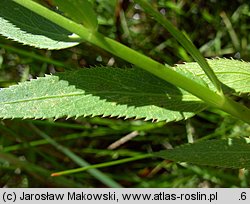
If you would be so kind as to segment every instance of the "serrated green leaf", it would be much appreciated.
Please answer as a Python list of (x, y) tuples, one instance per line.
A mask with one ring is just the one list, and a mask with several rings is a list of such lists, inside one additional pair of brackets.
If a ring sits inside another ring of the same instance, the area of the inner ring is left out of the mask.
[(171, 150), (166, 150), (155, 153), (154, 154), (155, 157), (160, 157), (169, 160), (180, 162), (182, 161), (200, 165), (205, 165), (222, 167), (229, 168), (250, 168), (250, 140), (246, 138), (247, 139), (235, 139), (237, 138), (231, 139), (230, 138), (226, 140), (216, 140), (197, 142), (198, 143), (184, 145)]
[[(217, 59), (207, 60), (209, 64), (212, 68), (219, 79), (224, 85), (224, 90), (239, 93), (249, 93), (250, 91), (250, 63), (242, 61), (230, 59), (223, 59), (219, 58)], [(197, 63), (191, 62), (192, 63), (178, 64), (176, 68), (177, 69), (184, 69), (188, 70), (194, 74), (195, 75), (201, 78), (208, 84), (211, 89), (215, 89), (214, 88), (211, 83), (207, 78), (203, 71), (202, 71)]]
[(48, 76), (27, 82), (22, 83), (0, 91), (0, 118), (49, 118), (89, 116), (96, 116), (96, 115), (117, 117), (134, 118), (142, 118), (146, 120), (167, 121), (175, 121), (190, 117), (203, 109), (207, 106), (197, 98), (190, 94), (177, 88), (170, 84), (146, 72), (139, 69), (100, 68), (99, 68), (92, 68), (69, 72), (61, 73), (56, 76)]
[(0, 8), (0, 34), (8, 38), (21, 43), (39, 48), (46, 49), (61, 49), (77, 45), (80, 41), (79, 37), (74, 37), (74, 35), (68, 31), (61, 27), (55, 24), (41, 16), (29, 10), (10, 0), (0, 0), (1, 5)]
[(84, 25), (92, 30), (96, 30), (98, 25), (97, 18), (97, 17), (93, 9), (93, 7), (91, 3), (87, 0), (53, 0), (55, 3), (59, 8), (59, 10), (63, 11), (68, 16), (73, 20), (78, 23), (80, 23)]

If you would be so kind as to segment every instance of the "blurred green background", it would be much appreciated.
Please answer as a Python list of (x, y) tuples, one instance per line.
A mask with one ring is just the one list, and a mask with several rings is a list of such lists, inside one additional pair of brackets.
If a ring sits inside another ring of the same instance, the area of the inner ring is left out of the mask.
[[(7, 187), (149, 187), (250, 187), (249, 171), (244, 169), (237, 170), (193, 165), (185, 163), (175, 163), (160, 159), (146, 159), (103, 168), (96, 173), (86, 171), (62, 177), (50, 177), (51, 173), (79, 167), (85, 160), (91, 164), (96, 164), (123, 158), (132, 157), (160, 150), (172, 148), (195, 140), (246, 136), (250, 136), (250, 126), (214, 109), (208, 109), (188, 120), (167, 124), (163, 122), (154, 123), (150, 121), (96, 117), (88, 118), (49, 120), (0, 120), (0, 187)], [(241, 59), (249, 62), (250, 39), (249, 32), (250, 8), (247, 1), (241, 0), (230, 1), (222, 0), (210, 0), (206, 1), (196, 0), (155, 0), (151, 3), (176, 26), (187, 35), (207, 58), (222, 57)], [(141, 8), (130, 1), (102, 0), (92, 0), (98, 14), (99, 28), (100, 32), (163, 63), (172, 65), (192, 60), (187, 53), (166, 30), (149, 16), (145, 14)], [(0, 36), (0, 84), (1, 88), (44, 75), (67, 70), (88, 68), (99, 65), (121, 67), (132, 66), (126, 62), (104, 51), (87, 43), (64, 50), (56, 51), (40, 50), (13, 42)], [(108, 147), (116, 141), (127, 135), (132, 136), (132, 139), (114, 149)], [(49, 0), (38, 2), (52, 9), (56, 9)], [(241, 97), (235, 100), (243, 100)], [(245, 98), (249, 101), (249, 96)]]

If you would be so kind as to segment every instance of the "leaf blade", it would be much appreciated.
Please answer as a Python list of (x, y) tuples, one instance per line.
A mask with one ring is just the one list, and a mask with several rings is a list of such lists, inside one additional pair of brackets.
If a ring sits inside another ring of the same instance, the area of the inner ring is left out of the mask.
[[(217, 58), (215, 59), (209, 59), (207, 60), (209, 64), (212, 68), (216, 74), (217, 76), (224, 86), (227, 86), (228, 90), (234, 91), (236, 93), (249, 93), (250, 91), (250, 63), (248, 62), (241, 61), (232, 59)], [(187, 70), (191, 72), (196, 76), (200, 78), (205, 81), (209, 88), (214, 89), (210, 81), (206, 78), (204, 73), (200, 69), (198, 64), (193, 62), (187, 62), (189, 63), (182, 64), (178, 64), (175, 68), (176, 70), (180, 69)]]
[(182, 161), (183, 162), (187, 162), (200, 165), (216, 166), (220, 167), (229, 168), (250, 168), (250, 143), (249, 139), (245, 138), (230, 138), (226, 140), (216, 140), (204, 141), (191, 144), (184, 145), (176, 148), (172, 150), (166, 150), (154, 153), (154, 156), (178, 162)]
[(51, 49), (49, 50), (58, 49), (62, 49), (70, 47), (77, 45), (80, 41), (79, 37), (75, 36), (70, 32), (39, 15), (31, 11), (12, 1), (6, 0), (1, 0), (0, 15), (0, 34), (8, 38), (23, 44), (32, 46), (43, 49)]
[(139, 69), (100, 68), (92, 68), (77, 71), (61, 73), (56, 76), (48, 76), (27, 82), (22, 83), (0, 91), (0, 117), (5, 118), (49, 118), (89, 116), (94, 116), (98, 115), (105, 116), (131, 118), (160, 121), (164, 120), (168, 122), (171, 121), (179, 120), (193, 116), (195, 112), (199, 112), (207, 106), (198, 99), (190, 94), (177, 88), (154, 76), (146, 72)]

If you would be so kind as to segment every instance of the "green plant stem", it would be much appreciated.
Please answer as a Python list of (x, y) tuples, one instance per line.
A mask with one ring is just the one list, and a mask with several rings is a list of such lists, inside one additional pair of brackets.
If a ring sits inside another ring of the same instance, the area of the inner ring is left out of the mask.
[(223, 95), (218, 94), (206, 87), (176, 72), (168, 65), (163, 65), (140, 53), (122, 44), (104, 36), (98, 32), (94, 32), (48, 9), (30, 0), (13, 0), (17, 3), (57, 24), (73, 33), (77, 34), (79, 36), (83, 39), (125, 60), (151, 73), (168, 82), (189, 92), (197, 97), (201, 99), (209, 105), (213, 107), (218, 108), (250, 124), (250, 110), (244, 106), (235, 102), (229, 98)]
[(73, 169), (65, 171), (57, 172), (52, 174), (51, 176), (60, 176), (69, 174), (78, 173), (86, 170), (98, 168), (108, 167), (121, 164), (138, 160), (154, 157), (153, 156), (152, 154), (143, 154), (145, 155), (141, 155), (129, 158), (122, 159), (109, 162), (107, 162), (99, 164), (92, 165), (80, 168)]

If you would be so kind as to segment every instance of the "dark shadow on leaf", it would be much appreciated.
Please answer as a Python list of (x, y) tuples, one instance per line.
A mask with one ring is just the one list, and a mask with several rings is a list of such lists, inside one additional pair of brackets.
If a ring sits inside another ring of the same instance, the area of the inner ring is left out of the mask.
[(195, 164), (202, 165), (215, 166), (227, 168), (243, 168), (250, 169), (250, 144), (248, 138), (228, 138), (230, 139), (225, 139), (209, 140), (183, 145), (171, 150), (165, 150), (153, 153), (155, 157), (157, 157), (178, 162), (183, 162), (181, 161), (189, 162)]
[(157, 77), (149, 73), (138, 68), (127, 69), (111, 68), (91, 68), (77, 71), (57, 74), (61, 80), (68, 81), (69, 85), (73, 85), (78, 89), (84, 90), (86, 94), (97, 96), (102, 100), (109, 102), (113, 102), (118, 105), (124, 105), (136, 107), (148, 107), (150, 111), (150, 107), (154, 106), (158, 107), (157, 112), (165, 109), (180, 112), (182, 115), (187, 112), (198, 112), (204, 109), (206, 106), (202, 101), (191, 99), (187, 101), (187, 93)]
[[(64, 43), (58, 48), (54, 48), (57, 49), (73, 46), (77, 44), (76, 40), (69, 37), (72, 33), (57, 25), (43, 17), (29, 10), (10, 0), (1, 0), (0, 13), (0, 18), (8, 22), (8, 36), (3, 32), (5, 31), (0, 32), (1, 34), (5, 36), (26, 44), (30, 44), (27, 42), (35, 43), (35, 41), (39, 42), (35, 37), (46, 37), (54, 41), (60, 43)], [(22, 33), (17, 34), (17, 28), (27, 34), (26, 36)], [(35, 45), (33, 46), (40, 47)], [(16, 36), (15, 34), (16, 31)]]

